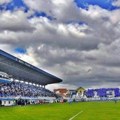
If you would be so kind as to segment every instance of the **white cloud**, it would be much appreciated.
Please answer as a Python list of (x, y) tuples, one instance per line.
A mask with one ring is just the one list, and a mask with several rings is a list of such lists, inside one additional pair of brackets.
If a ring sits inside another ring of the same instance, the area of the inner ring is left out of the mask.
[(113, 0), (113, 5), (116, 6), (118, 6), (119, 7), (120, 5), (120, 1), (119, 0), (115, 0), (114, 2)]
[(8, 3), (12, 1), (13, 0), (0, 0), (0, 4)]
[[(11, 51), (14, 55), (18, 56), (22, 59), (43, 69), (48, 71), (53, 74), (64, 79), (63, 84), (59, 84), (54, 86), (66, 87), (70, 88), (70, 85), (76, 86), (90, 87), (105, 86), (111, 86), (112, 82), (115, 85), (119, 84), (119, 74), (120, 70), (118, 66), (120, 66), (120, 59), (119, 55), (120, 49), (119, 50), (120, 36), (120, 17), (119, 19), (120, 10), (109, 11), (101, 8), (97, 6), (89, 6), (88, 11), (77, 7), (72, 0), (60, 1), (56, 0), (50, 1), (46, 0), (42, 1), (38, 0), (35, 1), (31, 0), (24, 0), (27, 5), (31, 8), (29, 13), (25, 13), (21, 10), (17, 10), (12, 12), (8, 11), (4, 11), (0, 12), (0, 47), (4, 50)], [(28, 20), (28, 17), (35, 11), (33, 10), (42, 11), (57, 19), (55, 20), (50, 20), (45, 17), (34, 17)], [(21, 46), (27, 50), (27, 53), (23, 55), (12, 52), (14, 48)], [(83, 22), (85, 24), (79, 24), (79, 22)]]
[(27, 13), (26, 15), (23, 11), (19, 10), (17, 11), (12, 12), (10, 11), (2, 11), (0, 14), (0, 19), (1, 17), (0, 21), (1, 25), (0, 23), (0, 30), (15, 31), (15, 32), (18, 31), (29, 31), (33, 30), (33, 26), (32, 28), (28, 20), (27, 19)]

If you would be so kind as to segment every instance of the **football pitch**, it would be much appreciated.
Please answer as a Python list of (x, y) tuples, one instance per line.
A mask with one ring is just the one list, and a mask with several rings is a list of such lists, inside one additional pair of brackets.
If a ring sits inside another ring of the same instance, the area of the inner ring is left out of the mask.
[(66, 103), (57, 103), (53, 104), (35, 105), (22, 106), (4, 107), (0, 107), (0, 120), (120, 120), (120, 102), (115, 103), (112, 101), (110, 102), (88, 102), (70, 103), (72, 104)]

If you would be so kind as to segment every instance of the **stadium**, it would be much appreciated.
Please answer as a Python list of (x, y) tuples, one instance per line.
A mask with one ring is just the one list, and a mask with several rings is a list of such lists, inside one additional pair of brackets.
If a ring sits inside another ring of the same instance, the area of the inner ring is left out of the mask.
[(0, 0), (0, 120), (120, 120), (120, 0)]
[(8, 106), (17, 105), (35, 104), (41, 102), (53, 102), (56, 98), (57, 96), (52, 92), (44, 88), (48, 84), (63, 82), (62, 81), (61, 79), (33, 66), (32, 65), (21, 60), (1, 50), (0, 51), (0, 91), (0, 105), (3, 106)]
[[(109, 88), (89, 89), (85, 89), (81, 87), (80, 87), (76, 90), (58, 89), (57, 92), (53, 92), (45, 88), (46, 84), (50, 84), (62, 82), (62, 79), (61, 79), (42, 70), (32, 65), (1, 50), (0, 51), (0, 107), (1, 105), (0, 112), (0, 120), (5, 120), (7, 117), (7, 120), (18, 120), (22, 119), (27, 120), (90, 120), (97, 120), (95, 119), (104, 120), (111, 120), (116, 119), (114, 120), (119, 120), (119, 113), (118, 109), (120, 109), (120, 103), (118, 102), (120, 98), (120, 89), (118, 88)], [(59, 94), (58, 93), (59, 90), (64, 91), (63, 96)]]

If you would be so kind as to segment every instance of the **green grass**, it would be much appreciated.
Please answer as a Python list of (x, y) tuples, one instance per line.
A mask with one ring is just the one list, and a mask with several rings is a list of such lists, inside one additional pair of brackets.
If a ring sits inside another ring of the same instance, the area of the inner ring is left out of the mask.
[(81, 111), (84, 111), (73, 119), (74, 120), (120, 120), (120, 103), (119, 101), (116, 105), (114, 102), (82, 102), (80, 103), (71, 103), (73, 104), (65, 103), (54, 104), (38, 105), (23, 106), (5, 107), (0, 107), (0, 120), (67, 120), (76, 114)]

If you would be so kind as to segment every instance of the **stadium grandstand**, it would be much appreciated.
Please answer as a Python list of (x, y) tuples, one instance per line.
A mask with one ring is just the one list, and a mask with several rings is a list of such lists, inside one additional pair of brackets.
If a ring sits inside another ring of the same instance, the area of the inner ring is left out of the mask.
[(32, 65), (20, 59), (1, 50), (0, 51), (0, 105), (8, 106), (20, 104), (24, 105), (29, 104), (34, 104), (44, 102), (51, 102), (55, 100), (56, 100), (57, 96), (56, 94), (45, 88), (46, 85), (56, 83), (62, 82), (62, 79), (59, 78)]
[(62, 96), (63, 100), (68, 101), (69, 103), (69, 99), (71, 101), (111, 101), (111, 100), (113, 101), (120, 100), (120, 88), (103, 88), (91, 89), (93, 88), (86, 89), (82, 87), (80, 87), (75, 90), (67, 89), (65, 88), (55, 89), (54, 92), (55, 93), (58, 95)]
[(90, 89), (85, 89), (81, 87), (80, 87), (75, 91), (77, 92), (73, 92), (75, 93), (71, 95), (71, 98), (76, 100), (77, 101), (105, 101), (116, 100), (120, 100), (120, 88), (104, 88)]
[(88, 100), (103, 100), (101, 101), (106, 100), (120, 100), (120, 89), (118, 88), (101, 88), (97, 89), (90, 89), (86, 90), (84, 95), (86, 96)]

